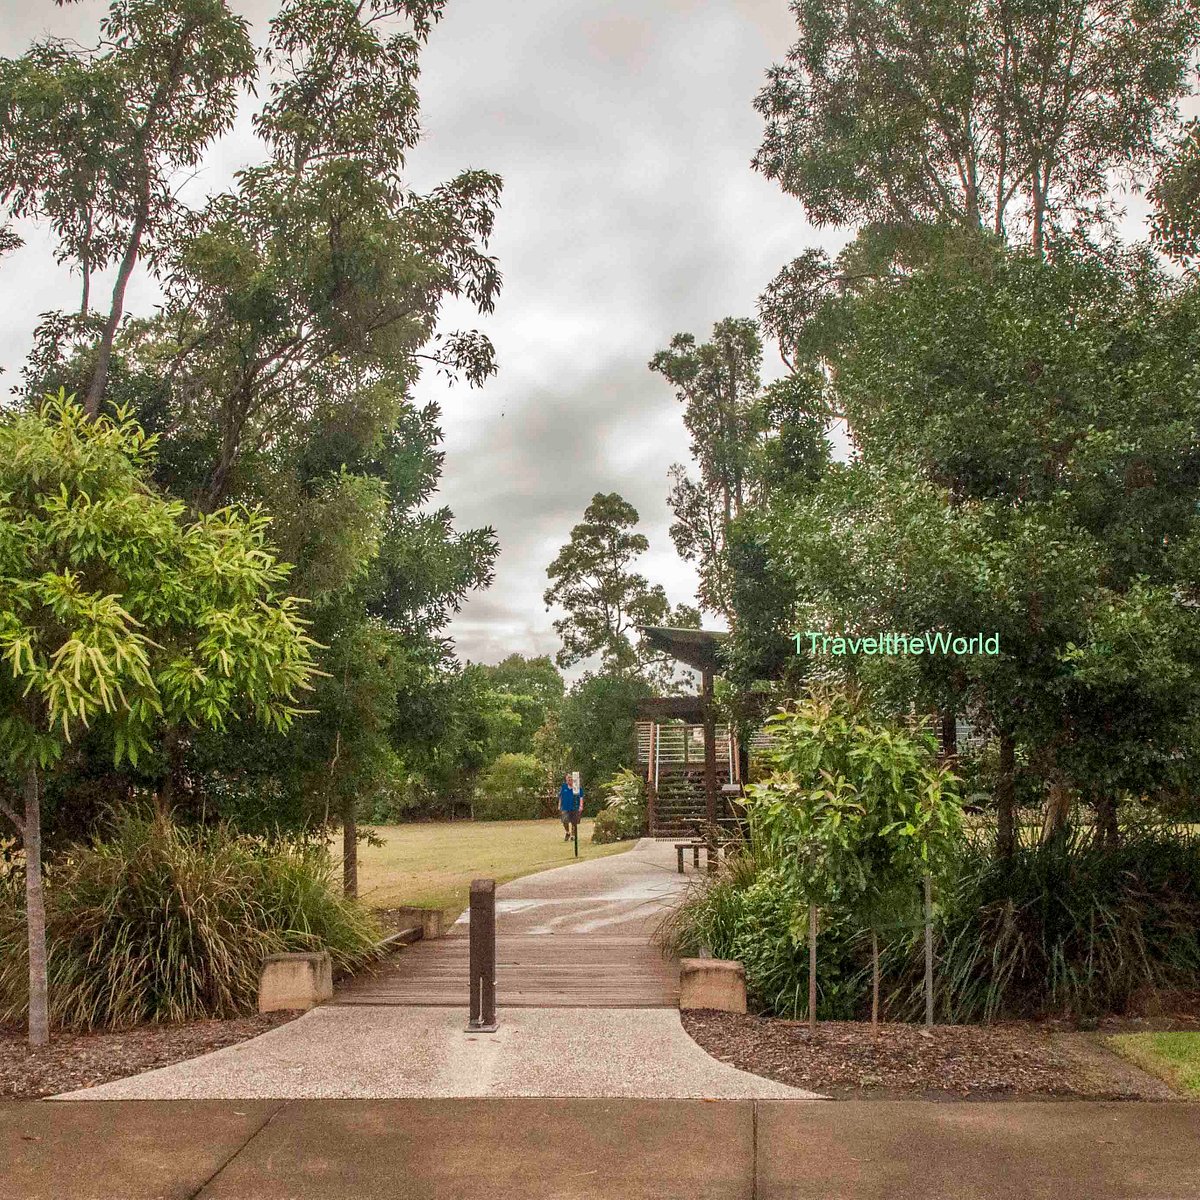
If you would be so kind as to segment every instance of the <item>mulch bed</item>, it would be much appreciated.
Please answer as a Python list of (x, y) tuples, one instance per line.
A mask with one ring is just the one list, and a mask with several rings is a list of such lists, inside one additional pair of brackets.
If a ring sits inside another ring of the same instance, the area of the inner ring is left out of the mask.
[(0, 1026), (0, 1100), (31, 1100), (116, 1080), (181, 1061), (258, 1036), (300, 1015), (294, 1012), (279, 1012), (229, 1020), (206, 1020), (177, 1024), (145, 1025), (122, 1031), (81, 1034), (53, 1031), (49, 1045), (34, 1051), (26, 1043), (24, 1031)]
[(837, 1098), (1005, 1099), (1021, 1098), (1160, 1099), (1170, 1095), (1160, 1084), (1122, 1061), (1096, 1039), (1025, 1022), (980, 1026), (924, 1026), (884, 1023), (874, 1038), (868, 1022), (820, 1022), (812, 1035), (806, 1023), (698, 1009), (680, 1014), (687, 1031), (709, 1054), (740, 1069)]

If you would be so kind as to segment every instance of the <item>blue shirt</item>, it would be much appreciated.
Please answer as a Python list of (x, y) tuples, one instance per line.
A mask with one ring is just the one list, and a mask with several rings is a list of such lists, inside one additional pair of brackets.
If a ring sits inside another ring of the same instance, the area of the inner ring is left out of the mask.
[(568, 783), (564, 781), (560, 788), (560, 810), (568, 812), (579, 810), (580, 801), (582, 797), (582, 792), (577, 794)]

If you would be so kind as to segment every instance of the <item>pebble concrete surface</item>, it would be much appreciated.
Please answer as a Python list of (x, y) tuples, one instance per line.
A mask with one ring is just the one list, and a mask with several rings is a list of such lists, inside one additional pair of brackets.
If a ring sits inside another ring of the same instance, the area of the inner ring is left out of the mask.
[(94, 1100), (357, 1098), (533, 1096), (759, 1099), (816, 1099), (815, 1095), (736, 1069), (709, 1056), (683, 1030), (677, 1011), (669, 1009), (516, 1009), (500, 1014), (500, 1029), (494, 1034), (467, 1034), (464, 1011), (443, 1007), (322, 1007), (259, 1037), (185, 1062), (61, 1097)]

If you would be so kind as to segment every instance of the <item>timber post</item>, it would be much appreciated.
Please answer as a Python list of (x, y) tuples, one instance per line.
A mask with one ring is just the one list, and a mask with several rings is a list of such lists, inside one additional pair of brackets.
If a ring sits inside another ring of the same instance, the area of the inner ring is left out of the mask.
[(713, 673), (706, 669), (702, 674), (703, 731), (704, 743), (704, 779), (705, 783), (707, 840), (709, 848), (709, 864), (713, 862), (716, 851), (716, 837), (718, 810), (717, 796), (715, 730), (713, 707)]
[(497, 1031), (495, 981), (496, 967), (495, 881), (491, 879), (476, 879), (471, 882), (469, 906), (469, 949), (470, 1017), (466, 1032), (493, 1032)]

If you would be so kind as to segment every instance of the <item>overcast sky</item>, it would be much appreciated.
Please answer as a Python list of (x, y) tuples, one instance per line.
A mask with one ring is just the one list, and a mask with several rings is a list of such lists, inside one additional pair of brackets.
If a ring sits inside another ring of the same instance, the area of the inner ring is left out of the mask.
[(506, 183), (494, 246), (506, 278), (496, 315), (482, 324), (498, 347), (499, 375), (481, 391), (421, 389), (445, 406), (448, 455), (444, 494), (461, 520), (495, 524), (503, 547), (495, 584), (470, 602), (454, 627), (459, 646), (471, 657), (492, 661), (512, 649), (552, 652), (558, 645), (542, 601), (546, 568), (596, 491), (618, 491), (637, 507), (651, 546), (642, 569), (677, 602), (694, 600), (695, 575), (676, 556), (668, 534), (667, 469), (687, 455), (679, 401), (646, 363), (679, 330), (704, 335), (725, 315), (752, 315), (757, 296), (778, 268), (814, 238), (797, 203), (749, 168), (761, 128), (751, 103), (769, 64), (783, 55), (794, 31), (784, 0), (734, 0), (724, 3), (624, 0), (602, 6), (565, 0), (453, 0), (425, 60), (422, 91), (426, 140), (413, 166), (429, 182), (467, 164), (499, 171)]
[[(482, 389), (448, 388), (432, 376), (418, 387), (419, 399), (436, 399), (444, 409), (446, 465), (440, 501), (451, 505), (461, 525), (494, 525), (502, 547), (495, 583), (471, 599), (451, 628), (463, 657), (493, 662), (509, 652), (552, 653), (558, 645), (542, 600), (548, 565), (595, 491), (618, 491), (637, 507), (652, 547), (641, 568), (677, 602), (693, 600), (694, 574), (675, 555), (668, 535), (667, 470), (687, 454), (679, 403), (645, 364), (679, 330), (703, 336), (725, 315), (753, 315), (757, 295), (780, 267), (808, 245), (838, 246), (842, 238), (809, 227), (798, 204), (749, 167), (762, 127), (751, 105), (768, 65), (782, 58), (795, 33), (785, 0), (451, 0), (423, 59), (421, 90), (425, 139), (410, 161), (412, 183), (424, 189), (470, 166), (499, 172), (506, 183), (493, 247), (506, 280), (494, 315), (481, 321), (465, 306), (447, 309), (443, 328), (482, 327), (497, 346), (499, 374)], [(47, 242), (25, 229), (29, 244), (0, 268), (0, 361), (13, 377), (27, 351), (37, 313), (64, 305), (75, 285), (48, 269)], [(96, 0), (59, 10), (45, 0), (0, 0), (0, 53), (11, 56), (47, 31), (90, 40), (106, 5)], [(258, 157), (246, 113), (189, 187), (198, 193), (227, 186), (232, 170)], [(154, 282), (142, 274), (129, 294), (133, 311), (145, 311), (155, 300)], [(259, 39), (272, 2), (247, 0), (234, 6), (255, 21)], [(768, 379), (780, 372), (777, 360), (767, 362)]]

